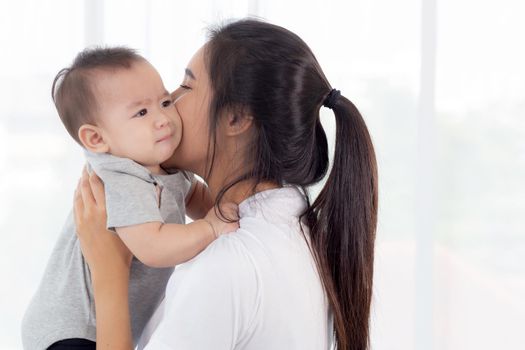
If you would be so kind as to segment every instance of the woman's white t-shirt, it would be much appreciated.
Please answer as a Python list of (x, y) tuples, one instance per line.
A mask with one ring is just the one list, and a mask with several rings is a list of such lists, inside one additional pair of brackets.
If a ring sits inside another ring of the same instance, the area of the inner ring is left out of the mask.
[[(165, 298), (143, 334), (139, 347), (148, 350), (162, 350), (167, 349), (184, 350), (225, 349), (270, 350), (284, 349), (288, 350), (329, 349), (332, 341), (332, 324), (327, 301), (316, 266), (300, 227), (299, 216), (306, 208), (306, 200), (296, 187), (284, 187), (260, 192), (239, 204), (240, 227), (236, 232), (221, 236), (196, 257), (176, 268), (167, 286)], [(305, 235), (309, 234), (308, 228), (304, 226)]]

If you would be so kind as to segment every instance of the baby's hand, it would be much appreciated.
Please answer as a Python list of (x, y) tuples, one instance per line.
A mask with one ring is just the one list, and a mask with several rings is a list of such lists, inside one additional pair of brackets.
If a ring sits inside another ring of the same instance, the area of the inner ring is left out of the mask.
[[(219, 212), (218, 208), (212, 207), (209, 211), (204, 219), (210, 223), (213, 228), (216, 235), (217, 236), (237, 230), (239, 226), (238, 206), (233, 203), (226, 203), (221, 205), (221, 212)], [(234, 222), (229, 222), (234, 220)], [(221, 218), (218, 216), (222, 216)]]

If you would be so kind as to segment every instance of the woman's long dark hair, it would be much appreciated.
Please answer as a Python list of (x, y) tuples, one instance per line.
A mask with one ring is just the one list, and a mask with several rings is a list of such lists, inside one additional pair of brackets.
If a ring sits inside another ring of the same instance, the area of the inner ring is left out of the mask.
[[(332, 89), (309, 47), (296, 35), (281, 27), (255, 20), (248, 19), (230, 23), (211, 31), (210, 38), (205, 48), (205, 58), (213, 92), (210, 104), (210, 134), (215, 141), (215, 131), (219, 117), (227, 110), (240, 118), (247, 115), (253, 117), (256, 131), (254, 141), (246, 156), (252, 166), (250, 170), (221, 190), (217, 200), (218, 204), (226, 191), (238, 182), (248, 179), (257, 184), (265, 181), (299, 186), (304, 190), (323, 179), (327, 172), (329, 163), (327, 139), (320, 122), (319, 112), (323, 102)], [(376, 159), (371, 139), (364, 121), (356, 107), (345, 96), (340, 96), (333, 107), (336, 120), (336, 140), (332, 170), (323, 189), (313, 203), (308, 205), (303, 215), (310, 228), (310, 244), (334, 317), (334, 330), (338, 349), (366, 350), (369, 346), (369, 321), (372, 292), (374, 248), (378, 200)]]

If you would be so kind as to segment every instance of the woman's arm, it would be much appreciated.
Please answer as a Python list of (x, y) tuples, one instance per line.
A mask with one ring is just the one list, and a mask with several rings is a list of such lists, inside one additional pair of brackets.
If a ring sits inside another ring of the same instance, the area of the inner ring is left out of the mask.
[(97, 349), (109, 349), (128, 350), (133, 348), (130, 320), (128, 297), (128, 291), (129, 277), (125, 276), (118, 278), (106, 279), (108, 275), (92, 275), (93, 286), (95, 302), (96, 322), (96, 337)]
[(83, 255), (89, 266), (93, 283), (96, 314), (96, 333), (97, 349), (106, 349), (129, 350), (133, 349), (130, 321), (128, 297), (129, 272), (132, 256), (130, 252), (117, 235), (106, 229), (106, 213), (104, 189), (102, 182), (96, 174), (88, 175), (85, 168), (75, 194), (74, 207), (76, 230), (80, 242)]
[(186, 213), (191, 219), (196, 220), (205, 217), (214, 204), (207, 185), (196, 179), (190, 190), (186, 202)]

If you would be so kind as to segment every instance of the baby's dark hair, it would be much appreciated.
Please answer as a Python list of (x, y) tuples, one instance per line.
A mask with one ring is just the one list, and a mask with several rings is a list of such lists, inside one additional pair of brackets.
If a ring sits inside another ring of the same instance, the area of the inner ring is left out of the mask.
[(135, 51), (135, 50), (125, 47), (102, 47), (88, 48), (80, 52), (74, 60), (71, 66), (61, 69), (54, 79), (52, 87), (52, 97), (61, 120), (69, 133), (74, 140), (82, 146), (78, 136), (78, 130), (84, 124), (95, 124), (96, 120), (95, 116), (97, 111), (98, 106), (93, 87), (94, 87), (93, 79), (95, 78), (94, 71), (114, 71), (118, 69), (129, 69), (133, 63), (146, 60)]

